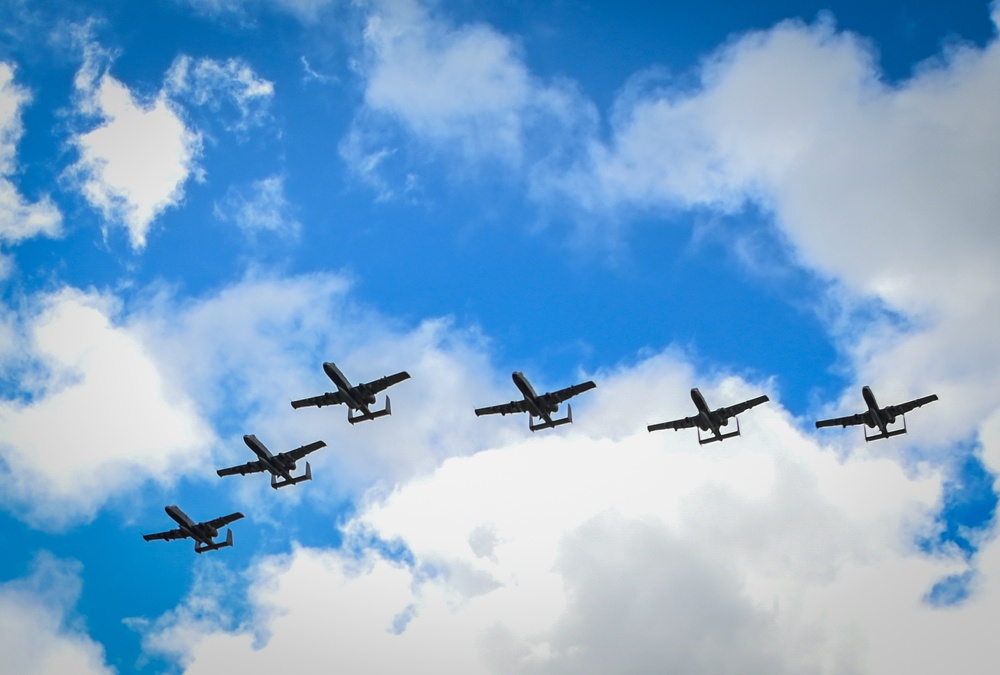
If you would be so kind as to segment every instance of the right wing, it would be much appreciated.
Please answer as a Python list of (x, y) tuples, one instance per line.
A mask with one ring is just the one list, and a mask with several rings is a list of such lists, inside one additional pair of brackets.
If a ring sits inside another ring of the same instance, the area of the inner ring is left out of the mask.
[(296, 409), (311, 406), (320, 407), (344, 403), (344, 399), (340, 392), (329, 392), (319, 396), (291, 401), (291, 406)]
[(393, 375), (383, 377), (377, 380), (362, 385), (372, 393), (378, 393), (390, 387), (411, 377), (406, 371), (402, 371)]
[(934, 394), (924, 397), (903, 403), (887, 406), (883, 409), (889, 412), (894, 416), (906, 413), (916, 408), (939, 399), (936, 394)]
[(715, 413), (723, 416), (727, 419), (731, 418), (753, 407), (761, 404), (769, 400), (768, 396), (764, 395), (749, 400), (716, 410)]
[(658, 430), (669, 429), (677, 430), (696, 426), (699, 418), (698, 415), (676, 420), (650, 425), (647, 428), (650, 432)]
[(327, 445), (324, 441), (321, 440), (283, 453), (281, 452), (279, 456), (291, 457), (294, 461), (298, 461), (308, 454)]
[(563, 402), (585, 391), (595, 388), (596, 384), (592, 381), (588, 381), (583, 383), (575, 385), (559, 390), (545, 394), (541, 397), (558, 404)]
[(866, 423), (864, 418), (866, 413), (860, 413), (854, 415), (843, 417), (817, 421), (815, 424), (817, 429), (818, 428), (833, 426), (840, 426), (845, 427), (854, 425), (858, 425)]
[(512, 401), (509, 403), (475, 409), (476, 416), (494, 414), (499, 414), (503, 415), (523, 412), (527, 411), (526, 400)]
[(207, 524), (216, 529), (218, 529), (236, 520), (244, 518), (243, 514), (239, 512), (235, 512), (235, 513), (220, 517), (207, 522)]
[(264, 471), (266, 468), (263, 462), (259, 460), (244, 464), (217, 470), (217, 473), (220, 477), (238, 474), (243, 475), (250, 473), (255, 473)]
[(159, 540), (168, 540), (181, 539), (189, 536), (179, 529), (173, 529), (173, 530), (143, 535), (144, 540), (148, 541)]

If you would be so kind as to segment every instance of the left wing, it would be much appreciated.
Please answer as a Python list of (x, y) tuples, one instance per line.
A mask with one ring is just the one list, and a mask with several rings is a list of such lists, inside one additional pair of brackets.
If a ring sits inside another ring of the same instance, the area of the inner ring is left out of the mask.
[(255, 473), (264, 471), (266, 468), (263, 462), (259, 460), (244, 464), (217, 470), (217, 473), (220, 477), (238, 474), (243, 475), (250, 473)]
[(887, 406), (884, 410), (894, 416), (906, 413), (916, 408), (924, 405), (930, 402), (938, 400), (936, 393), (928, 396), (924, 397), (900, 404)]
[(541, 397), (553, 403), (560, 403), (569, 399), (585, 391), (595, 388), (596, 384), (592, 381), (588, 381), (583, 383), (575, 385), (559, 390), (545, 394)]
[(326, 446), (324, 441), (321, 440), (316, 442), (306, 445), (294, 449), (280, 454), (280, 456), (290, 457), (292, 460), (297, 461), (312, 452)]
[(168, 540), (181, 539), (189, 536), (179, 529), (173, 529), (173, 530), (143, 535), (144, 540), (148, 541), (159, 540)]
[(503, 415), (523, 412), (527, 411), (526, 401), (521, 400), (519, 401), (511, 401), (510, 403), (491, 406), (476, 409), (474, 413), (478, 416), (492, 414), (499, 414)]
[(672, 429), (677, 430), (696, 426), (699, 419), (698, 415), (647, 426), (648, 431), (652, 432), (653, 431), (667, 429)]
[(373, 393), (378, 393), (390, 387), (411, 377), (406, 371), (402, 371), (393, 375), (383, 377), (377, 380), (362, 385)]
[(840, 426), (844, 427), (863, 424), (865, 423), (865, 413), (859, 413), (850, 416), (817, 421), (815, 424), (817, 429), (818, 428), (833, 426)]
[(312, 397), (291, 401), (291, 406), (296, 409), (311, 406), (320, 407), (344, 403), (344, 397), (339, 391), (325, 393), (319, 396)]
[(730, 406), (720, 408), (714, 412), (726, 419), (731, 418), (751, 408), (761, 404), (769, 400), (768, 396), (764, 395)]
[(225, 516), (223, 516), (207, 522), (207, 524), (216, 529), (218, 529), (232, 522), (240, 519), (244, 517), (244, 513), (236, 512)]

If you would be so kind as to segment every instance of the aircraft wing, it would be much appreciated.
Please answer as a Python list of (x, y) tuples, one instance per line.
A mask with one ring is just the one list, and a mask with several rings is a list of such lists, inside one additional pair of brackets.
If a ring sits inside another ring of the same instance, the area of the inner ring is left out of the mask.
[(168, 540), (181, 539), (189, 536), (179, 529), (174, 529), (167, 531), (143, 535), (144, 540), (148, 541), (159, 540)]
[(512, 401), (509, 403), (475, 409), (476, 416), (494, 414), (499, 414), (503, 415), (524, 412), (528, 410), (525, 399), (517, 401)]
[(751, 408), (761, 404), (769, 400), (768, 396), (764, 395), (730, 406), (721, 408), (714, 412), (727, 419), (731, 418)]
[(672, 429), (676, 430), (693, 427), (697, 425), (699, 417), (697, 416), (692, 416), (681, 419), (655, 424), (647, 426), (648, 431), (652, 432), (653, 431), (667, 429)]
[(543, 397), (554, 403), (561, 403), (585, 391), (595, 388), (596, 384), (592, 381), (588, 381), (583, 383), (575, 385), (543, 395)]
[(844, 427), (863, 424), (865, 423), (865, 413), (860, 413), (853, 415), (839, 418), (835, 418), (824, 420), (820, 420), (815, 423), (817, 429), (818, 428), (833, 426), (840, 426)]
[(324, 441), (321, 440), (280, 454), (282, 456), (289, 457), (295, 461), (299, 460), (308, 454), (327, 445)]
[(885, 410), (894, 416), (906, 413), (916, 408), (939, 399), (936, 394), (933, 394), (928, 396), (920, 398), (900, 404), (886, 406)]
[(223, 516), (207, 522), (207, 524), (216, 529), (223, 527), (234, 521), (244, 518), (244, 513), (236, 512), (225, 516)]
[(244, 464), (217, 470), (217, 473), (220, 477), (238, 474), (243, 475), (265, 471), (266, 467), (262, 461), (258, 460)]
[(294, 408), (310, 407), (311, 406), (320, 407), (344, 403), (344, 399), (340, 392), (329, 392), (319, 396), (292, 401), (290, 405)]
[(393, 375), (386, 376), (374, 381), (362, 385), (373, 393), (378, 393), (390, 387), (411, 377), (407, 371), (402, 371)]

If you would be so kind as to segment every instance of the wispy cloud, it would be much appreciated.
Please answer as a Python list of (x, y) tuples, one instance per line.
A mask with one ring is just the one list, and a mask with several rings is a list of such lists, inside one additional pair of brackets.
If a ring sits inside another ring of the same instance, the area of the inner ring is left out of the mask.
[(228, 131), (243, 132), (267, 122), (269, 118), (269, 107), (274, 95), (273, 83), (259, 77), (243, 59), (230, 58), (224, 62), (206, 58), (196, 59), (185, 55), (178, 58), (171, 67), (166, 78), (166, 89), (171, 96), (185, 100), (194, 105), (206, 107), (217, 115), (221, 115), (226, 105), (234, 106), (235, 114), (226, 114), (223, 123)]
[(261, 233), (268, 232), (288, 237), (296, 237), (302, 225), (292, 215), (294, 210), (285, 197), (283, 176), (272, 176), (255, 182), (250, 187), (249, 196), (237, 189), (231, 188), (222, 200), (214, 205), (215, 216), (222, 220), (233, 222), (250, 237)]
[[(23, 133), (21, 110), (31, 99), (29, 92), (15, 83), (15, 72), (13, 67), (0, 61), (0, 242), (14, 243), (40, 235), (55, 237), (61, 233), (62, 216), (58, 208), (47, 195), (36, 202), (30, 202), (23, 197), (11, 179), (18, 169), (16, 157), (18, 143)], [(0, 278), (6, 276), (0, 272)]]

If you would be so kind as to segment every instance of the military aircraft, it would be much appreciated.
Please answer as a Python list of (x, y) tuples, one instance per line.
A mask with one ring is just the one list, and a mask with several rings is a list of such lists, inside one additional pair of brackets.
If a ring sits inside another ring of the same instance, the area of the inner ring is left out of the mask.
[[(353, 386), (333, 362), (324, 362), (323, 368), (327, 375), (337, 385), (337, 391), (326, 393), (320, 396), (292, 401), (291, 406), (296, 409), (311, 406), (319, 407), (343, 403), (348, 405), (348, 421), (353, 424), (391, 414), (389, 397), (386, 396), (385, 409), (378, 411), (371, 411), (368, 407), (376, 402), (376, 394), (395, 384), (410, 378), (408, 373), (404, 371), (369, 382)], [(359, 414), (353, 414), (356, 410)]]
[[(938, 399), (938, 395), (934, 394), (899, 404), (880, 408), (870, 387), (866, 385), (862, 389), (862, 395), (868, 408), (866, 412), (844, 417), (817, 421), (816, 428), (840, 425), (844, 427), (863, 424), (870, 428), (878, 427), (879, 433), (869, 435), (865, 430), (865, 442), (901, 435), (906, 433), (905, 413)], [(897, 417), (902, 417), (903, 428), (899, 429), (889, 430), (888, 425), (895, 423)]]
[(170, 540), (191, 537), (195, 539), (194, 549), (197, 554), (233, 545), (233, 538), (231, 529), (227, 529), (227, 538), (223, 541), (215, 542), (214, 538), (218, 535), (218, 529), (245, 516), (238, 512), (212, 520), (195, 524), (177, 505), (170, 505), (165, 507), (165, 512), (179, 524), (180, 528), (157, 533), (142, 535), (146, 541), (159, 540)]
[[(722, 407), (713, 411), (709, 407), (698, 388), (692, 388), (690, 394), (698, 411), (696, 415), (676, 420), (650, 425), (647, 428), (649, 432), (666, 429), (672, 429), (676, 430), (693, 427), (698, 427), (698, 442), (702, 445), (712, 442), (720, 441), (740, 435), (738, 418), (736, 422), (736, 429), (729, 433), (723, 433), (720, 428), (727, 426), (730, 418), (735, 418), (739, 414), (755, 406), (768, 401), (768, 396), (764, 395), (727, 407)], [(712, 431), (712, 436), (706, 438), (702, 436), (701, 431)]]
[[(478, 416), (498, 413), (502, 415), (525, 412), (529, 412), (529, 429), (534, 432), (540, 429), (551, 428), (572, 422), (572, 411), (571, 406), (567, 404), (567, 414), (565, 418), (559, 419), (553, 419), (551, 415), (557, 411), (560, 403), (578, 394), (596, 387), (592, 380), (553, 392), (538, 395), (522, 372), (515, 371), (511, 374), (514, 383), (524, 396), (523, 400), (513, 401), (509, 403), (476, 409), (474, 413)], [(545, 421), (538, 424), (531, 423), (534, 417)]]
[[(256, 461), (252, 461), (244, 464), (217, 470), (219, 477), (238, 474), (243, 475), (250, 473), (269, 471), (271, 475), (271, 487), (276, 489), (311, 479), (311, 467), (307, 461), (304, 474), (292, 478), (291, 473), (296, 467), (296, 462), (312, 452), (326, 446), (325, 442), (321, 440), (292, 450), (274, 455), (252, 434), (243, 436), (245, 444), (260, 458)], [(279, 478), (285, 479), (279, 482)]]

